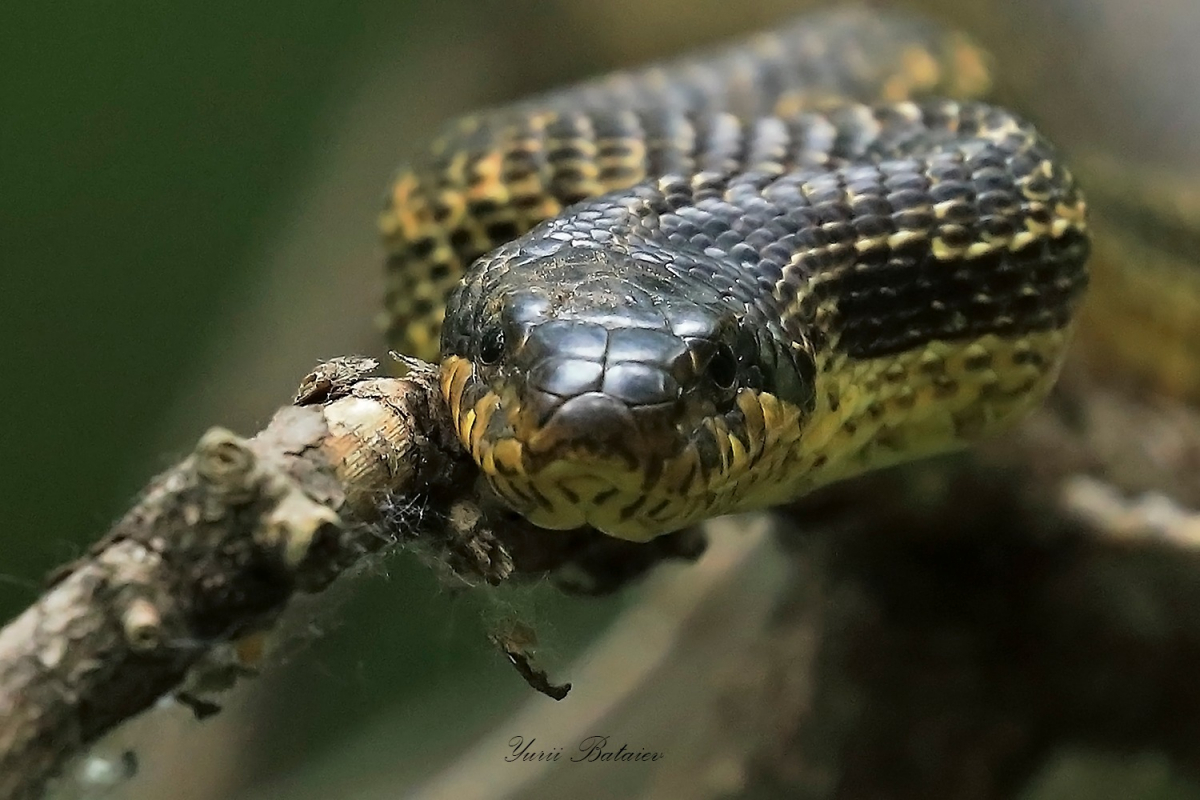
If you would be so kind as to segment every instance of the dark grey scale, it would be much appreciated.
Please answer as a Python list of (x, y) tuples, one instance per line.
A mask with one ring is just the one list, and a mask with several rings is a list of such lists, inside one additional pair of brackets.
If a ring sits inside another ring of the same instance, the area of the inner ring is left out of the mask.
[[(685, 243), (692, 251), (703, 252), (713, 246), (713, 239), (701, 230), (693, 234)], [(672, 238), (672, 234), (668, 234), (668, 239)]]
[[(927, 230), (929, 226), (928, 218), (919, 214), (928, 211), (932, 198), (923, 188), (908, 188), (890, 189), (884, 197), (893, 209), (892, 217), (899, 229), (920, 230)], [(907, 220), (906, 215), (916, 215), (916, 221), (905, 224)]]
[(696, 143), (695, 129), (687, 115), (661, 109), (648, 111), (641, 115), (641, 122), (644, 131), (648, 174), (661, 176), (670, 175), (688, 176), (696, 171), (694, 158)]
[[(947, 165), (947, 170), (954, 173), (945, 175), (946, 179), (973, 180), (980, 193), (998, 190), (1015, 191), (1012, 175), (1006, 170), (1004, 149), (994, 146), (979, 151), (960, 164), (954, 163)], [(935, 162), (931, 166), (931, 172), (940, 165)], [(935, 174), (934, 177), (942, 177)]]
[(791, 148), (787, 155), (787, 160), (791, 161), (793, 167), (828, 167), (829, 155), (833, 150), (837, 137), (837, 129), (824, 114), (807, 113), (785, 120)]
[(504, 151), (501, 173), (501, 180), (507, 183), (515, 183), (525, 181), (541, 172), (544, 166), (544, 160), (541, 148), (532, 148), (514, 143)]
[(450, 232), (449, 240), (452, 247), (455, 251), (461, 253), (471, 248), (471, 244), (473, 240), (473, 235), (471, 231), (463, 228), (459, 228)]
[(632, 183), (645, 174), (646, 160), (643, 156), (637, 164), (633, 164), (633, 143), (644, 139), (644, 130), (637, 115), (631, 112), (608, 113), (594, 116), (593, 124), (597, 145), (597, 160), (600, 168), (599, 179), (604, 184)]
[[(768, 221), (767, 226), (764, 231), (764, 235), (771, 237), (771, 241), (780, 241), (789, 240), (798, 232), (799, 227), (795, 220), (785, 213), (781, 213), (771, 217)], [(764, 198), (764, 202), (771, 202)]]
[(548, 124), (545, 131), (546, 159), (549, 166), (548, 188), (551, 195), (564, 205), (570, 205), (586, 198), (591, 194), (586, 188), (585, 177), (580, 168), (581, 164), (592, 160), (591, 154), (585, 151), (584, 145), (594, 142), (593, 122), (590, 115), (576, 113), (560, 115)]
[(804, 192), (809, 204), (822, 223), (836, 218), (841, 210), (841, 206), (845, 203), (845, 193), (837, 174), (831, 174), (815, 176), (804, 185)]
[(697, 173), (712, 173), (716, 175), (726, 175), (740, 168), (744, 159), (743, 149), (745, 136), (742, 124), (735, 116), (718, 114), (700, 117), (695, 124), (696, 136), (696, 152), (695, 163)]
[(884, 197), (887, 191), (882, 182), (883, 176), (873, 167), (851, 167), (846, 169), (845, 179), (846, 183), (846, 193), (853, 198), (851, 202), (855, 215), (865, 215), (886, 216), (892, 214), (892, 208)]
[(775, 174), (786, 170), (785, 161), (789, 152), (793, 151), (791, 136), (787, 124), (778, 117), (765, 117), (754, 121), (752, 130), (749, 136), (743, 162), (747, 169), (760, 172)]
[(930, 187), (922, 189), (928, 196), (928, 201), (935, 203), (946, 203), (954, 201), (972, 202), (975, 196), (976, 188), (970, 180), (949, 180), (940, 182)]
[(505, 182), (515, 182), (524, 180), (533, 175), (538, 175), (542, 184), (549, 180), (549, 169), (543, 131), (533, 126), (532, 119), (527, 117), (516, 121), (502, 141), (503, 162), (501, 176)]
[[(804, 170), (799, 170), (781, 175), (768, 181), (763, 188), (762, 195), (769, 202), (780, 207), (789, 209), (789, 215), (794, 211), (801, 211), (809, 204), (802, 191), (805, 179), (809, 177), (824, 174), (824, 170), (810, 167)], [(799, 226), (807, 228), (808, 222), (806, 218)]]
[(942, 223), (935, 232), (936, 237), (942, 240), (948, 247), (958, 249), (967, 247), (977, 240), (973, 225), (965, 224), (954, 224)]
[(421, 237), (423, 238), (413, 240), (409, 247), (409, 253), (419, 259), (427, 258), (432, 254), (439, 241), (434, 237)]
[(1011, 214), (988, 214), (981, 217), (977, 224), (981, 235), (993, 240), (1006, 240), (1015, 235), (1020, 230), (1017, 221)]
[(1053, 211), (1051, 206), (1044, 204), (1040, 204), (1035, 207), (1030, 207), (1026, 209), (1026, 216), (1032, 221), (1041, 226), (1046, 226), (1050, 224), (1053, 218)]
[(702, 250), (712, 244), (712, 240), (705, 236), (700, 226), (703, 222), (703, 218), (690, 207), (685, 207), (675, 214), (677, 218), (673, 227), (664, 233), (672, 244), (681, 247), (687, 245)]
[(1044, 159), (1046, 154), (1035, 149), (1028, 149), (1016, 153), (1009, 159), (1007, 167), (1014, 176), (1019, 186), (1034, 170), (1038, 168)]
[[(902, 208), (922, 205), (938, 201), (931, 186), (931, 181), (922, 171), (924, 165), (917, 161), (906, 160), (889, 162), (883, 166), (890, 171), (882, 182), (882, 187), (886, 190), (888, 199), (893, 206)], [(938, 184), (935, 188), (939, 191), (946, 191), (947, 184)], [(942, 199), (952, 199), (948, 196)]]
[[(943, 224), (949, 224), (968, 227), (973, 229), (979, 217), (977, 208), (974, 202), (974, 197), (970, 197), (946, 206), (939, 217)], [(977, 237), (972, 236), (971, 242)]]
[(731, 261), (741, 267), (740, 272), (750, 273), (762, 258), (754, 244), (752, 235), (743, 241), (734, 242), (726, 254)]
[[(976, 192), (984, 192), (1004, 188), (1012, 188), (1011, 179), (1004, 170), (1002, 163), (998, 165), (989, 164), (976, 167), (957, 158), (947, 158), (927, 159), (925, 170), (930, 182), (938, 186), (972, 183)], [(986, 156), (999, 156), (998, 151), (988, 150), (982, 151)]]

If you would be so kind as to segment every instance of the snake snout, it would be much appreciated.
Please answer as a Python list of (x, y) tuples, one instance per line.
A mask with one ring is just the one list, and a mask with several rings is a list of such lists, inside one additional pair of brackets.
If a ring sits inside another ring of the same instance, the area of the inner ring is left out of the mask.
[(600, 324), (551, 321), (532, 329), (524, 351), (533, 362), (527, 371), (522, 402), (531, 434), (527, 442), (531, 457), (564, 457), (573, 460), (623, 460), (633, 470), (649, 457), (659, 457), (677, 447), (681, 438), (678, 422), (689, 359), (685, 343), (664, 331), (644, 329), (608, 329)]

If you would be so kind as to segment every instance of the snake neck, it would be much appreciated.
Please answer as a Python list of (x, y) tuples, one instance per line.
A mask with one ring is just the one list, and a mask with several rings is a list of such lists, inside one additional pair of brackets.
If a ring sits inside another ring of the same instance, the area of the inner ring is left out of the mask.
[(956, 450), (1008, 430), (1042, 401), (1058, 377), (1073, 325), (1012, 338), (990, 333), (968, 342), (936, 341), (896, 356), (859, 360), (837, 355), (821, 359), (814, 412), (806, 417), (785, 461), (799, 465), (794, 480), (765, 498), (764, 506), (781, 502), (841, 479), (918, 458)]

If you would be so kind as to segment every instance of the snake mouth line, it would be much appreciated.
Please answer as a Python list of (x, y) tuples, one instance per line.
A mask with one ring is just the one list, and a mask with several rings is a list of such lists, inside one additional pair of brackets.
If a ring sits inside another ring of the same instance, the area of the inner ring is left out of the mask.
[[(626, 539), (643, 540), (659, 534), (675, 519), (681, 525), (707, 507), (703, 472), (696, 447), (685, 444), (665, 454), (616, 436), (606, 442), (589, 441), (582, 443), (572, 437), (574, 432), (553, 424), (536, 432), (528, 441), (509, 432), (479, 437), (472, 454), (493, 489), (510, 505), (542, 528), (563, 529), (591, 526)], [(491, 420), (505, 415), (499, 410)]]
[(571, 463), (586, 471), (589, 465), (652, 473), (655, 464), (678, 455), (684, 443), (680, 429), (671, 418), (678, 413), (672, 404), (664, 404), (661, 408), (637, 409), (651, 412), (648, 416), (658, 419), (658, 425), (644, 426), (628, 406), (608, 396), (593, 392), (570, 398), (544, 421), (515, 403), (507, 406), (507, 411), (499, 421), (498, 429), (512, 431), (515, 438), (524, 443), (524, 456), (529, 469), (539, 471), (554, 463)]
[[(443, 393), (451, 408), (460, 437), (477, 461), (482, 461), (485, 450), (498, 451), (496, 469), (511, 474), (537, 474), (561, 464), (569, 464), (577, 471), (645, 473), (651, 481), (658, 473), (657, 465), (679, 456), (688, 443), (678, 404), (666, 403), (655, 406), (632, 408), (622, 401), (600, 392), (587, 392), (568, 398), (560, 398), (552, 409), (541, 408), (523, 400), (521, 387), (508, 382), (493, 386), (475, 376), (475, 367), (468, 359), (454, 357), (443, 366)], [(519, 447), (520, 459), (513, 449)]]

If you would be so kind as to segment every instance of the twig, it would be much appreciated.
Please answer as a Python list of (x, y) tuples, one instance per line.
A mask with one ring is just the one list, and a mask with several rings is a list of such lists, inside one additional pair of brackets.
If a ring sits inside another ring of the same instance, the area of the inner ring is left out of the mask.
[(374, 498), (381, 493), (430, 487), (435, 473), (428, 455), (440, 452), (415, 421), (432, 418), (431, 380), (420, 374), (410, 380), (365, 379), (370, 361), (337, 365), (338, 379), (319, 392), (315, 375), (297, 405), (281, 410), (262, 433), (248, 441), (216, 427), (204, 435), (190, 456), (152, 481), (138, 502), (87, 555), (59, 572), (47, 593), (0, 632), (0, 798), (33, 798), (70, 757), (119, 723), (184, 685), (186, 677), (203, 678), (204, 666), (243, 660), (232, 644), (270, 626), (296, 591), (317, 591), (385, 542), (379, 535)]

